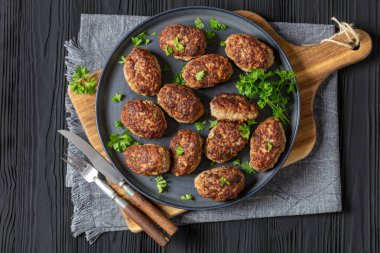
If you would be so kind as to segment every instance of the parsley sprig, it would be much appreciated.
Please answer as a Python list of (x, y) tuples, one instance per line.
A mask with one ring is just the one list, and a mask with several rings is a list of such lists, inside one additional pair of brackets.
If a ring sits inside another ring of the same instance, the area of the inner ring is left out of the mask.
[(250, 165), (248, 161), (244, 162), (241, 162), (240, 159), (236, 158), (238, 159), (233, 160), (233, 165), (237, 166), (241, 166), (245, 173), (247, 174), (251, 174), (255, 173), (255, 171)]
[(220, 180), (220, 186), (223, 187), (226, 185), (229, 186), (231, 185), (231, 182), (227, 179), (225, 177), (221, 177)]
[(150, 41), (147, 37), (148, 35), (146, 31), (144, 31), (140, 33), (136, 36), (135, 37), (131, 37), (131, 41), (134, 45), (135, 46), (137, 47), (144, 43), (146, 45), (147, 45), (151, 42)]
[(253, 69), (244, 75), (240, 75), (240, 80), (236, 84), (239, 93), (251, 99), (257, 95), (258, 99), (257, 105), (262, 109), (267, 106), (271, 107), (273, 116), (275, 117), (285, 124), (289, 124), (289, 117), (287, 113), (286, 104), (287, 106), (289, 98), (283, 95), (283, 89), (288, 94), (295, 92), (296, 88), (295, 75), (293, 71), (278, 70), (266, 72), (264, 69)]
[(216, 37), (216, 33), (214, 31), (210, 30), (206, 30), (205, 33), (206, 37), (206, 41), (208, 45), (210, 45), (214, 44)]
[(185, 85), (186, 82), (185, 81), (182, 76), (182, 74), (185, 68), (185, 66), (183, 66), (180, 72), (173, 77), (172, 82), (173, 83), (179, 84), (181, 85)]
[(221, 30), (225, 31), (227, 28), (227, 26), (226, 25), (221, 23), (217, 20), (215, 18), (211, 17), (210, 20), (210, 27), (213, 29), (219, 31), (217, 30)]
[(167, 186), (167, 181), (162, 177), (164, 176), (157, 176), (155, 179), (157, 188), (159, 193), (162, 193), (164, 191)]
[(194, 198), (192, 194), (185, 194), (181, 196), (181, 199), (184, 200), (193, 200)]
[(69, 85), (71, 91), (77, 94), (94, 94), (96, 93), (96, 89), (97, 81), (94, 77), (90, 77), (90, 73), (86, 68), (82, 66), (78, 66), (75, 71), (72, 75), (72, 79), (70, 80)]
[(121, 135), (114, 133), (111, 134), (108, 142), (107, 145), (109, 148), (114, 150), (118, 152), (124, 152), (126, 148), (132, 145), (136, 145), (139, 144), (139, 143), (135, 141), (131, 135), (129, 130), (125, 130)]
[(176, 155), (179, 156), (180, 156), (185, 152), (183, 148), (184, 147), (178, 146), (177, 146), (175, 150), (176, 151)]
[(201, 121), (198, 121), (194, 123), (194, 127), (199, 131), (201, 131), (205, 129), (205, 125), (207, 124), (207, 121), (205, 120)]

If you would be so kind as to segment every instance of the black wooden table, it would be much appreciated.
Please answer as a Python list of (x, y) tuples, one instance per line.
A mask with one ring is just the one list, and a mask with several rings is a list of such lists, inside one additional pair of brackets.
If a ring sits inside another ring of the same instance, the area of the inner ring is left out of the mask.
[(37, 0), (33, 1), (11, 0), (0, 0), (0, 249), (0, 253), (21, 252), (161, 252), (160, 248), (144, 234), (132, 234), (128, 232), (116, 232), (103, 235), (94, 245), (90, 246), (83, 236), (74, 239), (69, 229), (72, 210), (69, 190), (64, 187), (65, 167), (59, 158), (67, 147), (67, 143), (57, 135), (57, 129), (65, 128), (64, 94), (66, 90), (64, 58), (65, 54), (63, 42), (78, 35), (80, 13), (153, 15), (162, 11), (187, 5), (207, 5), (231, 10), (244, 9), (256, 12), (271, 21), (322, 23), (330, 23), (330, 17), (335, 16), (339, 19), (352, 22), (372, 35), (374, 45), (373, 54), (363, 62), (339, 71), (340, 128), (343, 202), (344, 211), (339, 213), (293, 217), (256, 219), (252, 220), (190, 225), (182, 227), (164, 252), (380, 252), (380, 162), (379, 158), (380, 96), (379, 82), (380, 78), (379, 44), (380, 28), (380, 0), (310, 0), (200, 1), (168, 0), (154, 1), (132, 0), (75, 0), (59, 1)]

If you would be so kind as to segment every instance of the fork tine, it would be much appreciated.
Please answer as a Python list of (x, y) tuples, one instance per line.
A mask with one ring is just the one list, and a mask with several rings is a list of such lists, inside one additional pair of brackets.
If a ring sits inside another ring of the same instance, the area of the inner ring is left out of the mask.
[(69, 158), (73, 161), (80, 164), (85, 167), (90, 165), (91, 166), (90, 164), (81, 157), (75, 154), (71, 153), (71, 154)]
[(79, 172), (82, 172), (82, 168), (77, 165), (76, 164), (69, 161), (63, 158), (61, 158), (63, 161), (70, 165), (76, 170)]

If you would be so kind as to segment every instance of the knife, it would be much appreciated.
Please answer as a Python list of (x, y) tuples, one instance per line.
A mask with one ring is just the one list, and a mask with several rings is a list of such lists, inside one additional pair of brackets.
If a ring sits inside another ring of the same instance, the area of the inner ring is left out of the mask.
[(80, 150), (84, 153), (98, 171), (105, 176), (108, 180), (122, 188), (126, 194), (125, 197), (128, 201), (141, 210), (161, 227), (170, 235), (172, 235), (178, 230), (177, 226), (156, 207), (149, 201), (139, 193), (134, 190), (133, 188), (126, 184), (126, 183), (118, 171), (106, 160), (88, 143), (78, 136), (66, 130), (58, 130), (58, 132), (66, 138)]

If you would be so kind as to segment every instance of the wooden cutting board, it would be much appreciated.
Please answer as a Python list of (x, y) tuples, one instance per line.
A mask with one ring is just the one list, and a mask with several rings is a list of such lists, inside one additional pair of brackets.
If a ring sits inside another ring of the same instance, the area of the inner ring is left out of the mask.
[[(329, 42), (321, 44), (306, 46), (300, 46), (294, 45), (286, 41), (275, 32), (268, 22), (258, 15), (252, 12), (246, 11), (236, 11), (237, 13), (250, 19), (259, 25), (274, 38), (284, 51), (289, 59), (292, 66), (295, 72), (298, 85), (300, 90), (301, 104), (301, 112), (300, 125), (296, 139), (292, 150), (284, 166), (284, 167), (305, 158), (313, 149), (316, 139), (316, 126), (313, 114), (313, 109), (314, 97), (319, 86), (325, 78), (335, 71), (339, 69), (362, 60), (368, 56), (372, 48), (372, 42), (370, 36), (365, 32), (359, 29), (355, 29), (359, 36), (360, 40), (360, 45), (355, 51)], [(96, 150), (100, 152), (106, 159), (107, 157), (102, 147), (96, 126), (95, 111), (95, 95), (78, 95), (68, 91), (69, 96), (77, 113), (82, 125), (89, 140)], [(185, 212), (185, 210), (170, 207), (159, 204), (158, 205), (170, 218)], [(127, 217), (124, 216), (129, 227), (132, 232), (138, 232), (142, 230), (132, 221)], [(336, 37), (335, 39), (339, 41), (346, 42), (345, 34)], [(93, 74), (98, 79), (100, 75), (100, 71)], [(121, 194), (123, 192), (114, 185), (112, 186)]]

